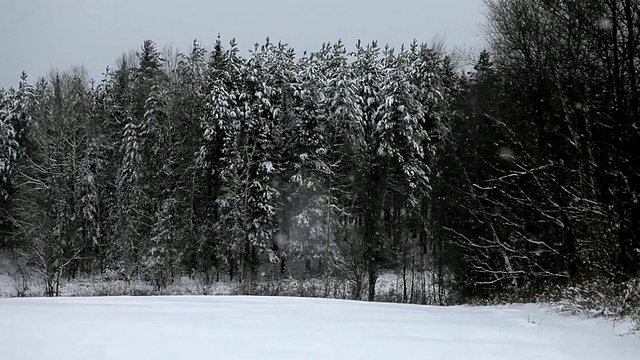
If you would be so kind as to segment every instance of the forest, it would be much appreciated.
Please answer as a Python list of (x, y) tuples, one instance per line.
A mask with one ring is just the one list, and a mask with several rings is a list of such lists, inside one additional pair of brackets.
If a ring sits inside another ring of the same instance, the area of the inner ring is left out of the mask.
[(255, 283), (265, 279), (330, 276), (348, 278), (352, 298), (376, 300), (376, 282), (383, 272), (401, 273), (405, 281), (429, 283), (437, 293), (402, 293), (402, 302), (452, 304), (491, 299), (534, 299), (557, 290), (620, 295), (627, 305), (640, 309), (640, 140), (640, 2), (636, 0), (490, 0), (486, 2), (485, 48), (467, 66), (443, 47), (415, 42), (397, 49), (375, 43), (325, 44), (314, 53), (298, 53), (286, 44), (266, 40), (244, 56), (235, 41), (225, 42), (219, 35), (210, 48), (195, 41), (187, 53), (164, 53), (153, 40), (145, 40), (139, 50), (125, 54), (95, 82), (82, 67), (56, 71), (31, 83), (24, 72), (18, 86), (0, 91), (0, 247), (38, 271), (47, 284), (47, 295), (57, 295), (61, 279), (114, 272), (123, 279), (145, 279), (161, 290), (181, 275), (200, 276), (207, 282)]

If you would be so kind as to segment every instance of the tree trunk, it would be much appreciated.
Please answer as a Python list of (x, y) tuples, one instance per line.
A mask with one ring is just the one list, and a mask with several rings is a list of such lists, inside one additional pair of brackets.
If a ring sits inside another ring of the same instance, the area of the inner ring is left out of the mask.
[(577, 250), (576, 241), (571, 222), (565, 212), (562, 216), (562, 221), (564, 229), (564, 244), (569, 275), (570, 279), (575, 279), (578, 272), (577, 263)]
[(375, 301), (375, 296), (376, 292), (375, 285), (376, 285), (379, 273), (378, 272), (378, 267), (374, 260), (369, 263), (368, 270), (368, 301), (372, 302)]

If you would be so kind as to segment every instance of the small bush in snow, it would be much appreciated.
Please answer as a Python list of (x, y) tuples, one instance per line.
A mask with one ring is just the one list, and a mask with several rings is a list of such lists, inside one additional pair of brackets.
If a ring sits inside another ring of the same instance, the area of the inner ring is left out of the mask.
[(556, 289), (545, 294), (540, 300), (559, 304), (561, 311), (576, 315), (594, 317), (619, 318), (629, 319), (635, 323), (638, 330), (640, 330), (640, 279), (633, 279), (623, 283), (613, 282), (605, 278), (598, 278), (575, 285)]
[(29, 296), (30, 291), (29, 282), (29, 278), (25, 271), (18, 271), (10, 275), (13, 280), (13, 285), (16, 297), (25, 297)]

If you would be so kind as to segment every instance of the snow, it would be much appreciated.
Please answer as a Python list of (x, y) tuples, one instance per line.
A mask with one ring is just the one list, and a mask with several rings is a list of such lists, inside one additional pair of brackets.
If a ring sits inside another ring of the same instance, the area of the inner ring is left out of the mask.
[(332, 359), (452, 359), (476, 360), (579, 359), (640, 359), (640, 340), (636, 335), (616, 336), (622, 329), (605, 320), (570, 317), (556, 314), (536, 305), (485, 307), (440, 307), (301, 298), (222, 296), (207, 297), (193, 296), (161, 297), (45, 298), (0, 299), (0, 358), (4, 360), (53, 359), (77, 360), (82, 359)]

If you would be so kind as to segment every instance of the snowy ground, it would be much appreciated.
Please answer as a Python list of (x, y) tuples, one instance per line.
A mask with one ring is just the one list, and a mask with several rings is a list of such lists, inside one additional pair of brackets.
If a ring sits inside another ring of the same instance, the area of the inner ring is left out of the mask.
[(615, 336), (626, 329), (620, 323), (614, 328), (611, 322), (599, 319), (583, 319), (552, 314), (535, 305), (498, 307), (436, 307), (302, 298), (221, 296), (217, 297), (180, 296), (173, 297), (40, 298), (0, 299), (0, 360), (55, 359), (118, 359), (374, 359), (461, 359), (466, 360), (587, 359), (640, 359), (640, 340), (637, 335)]

